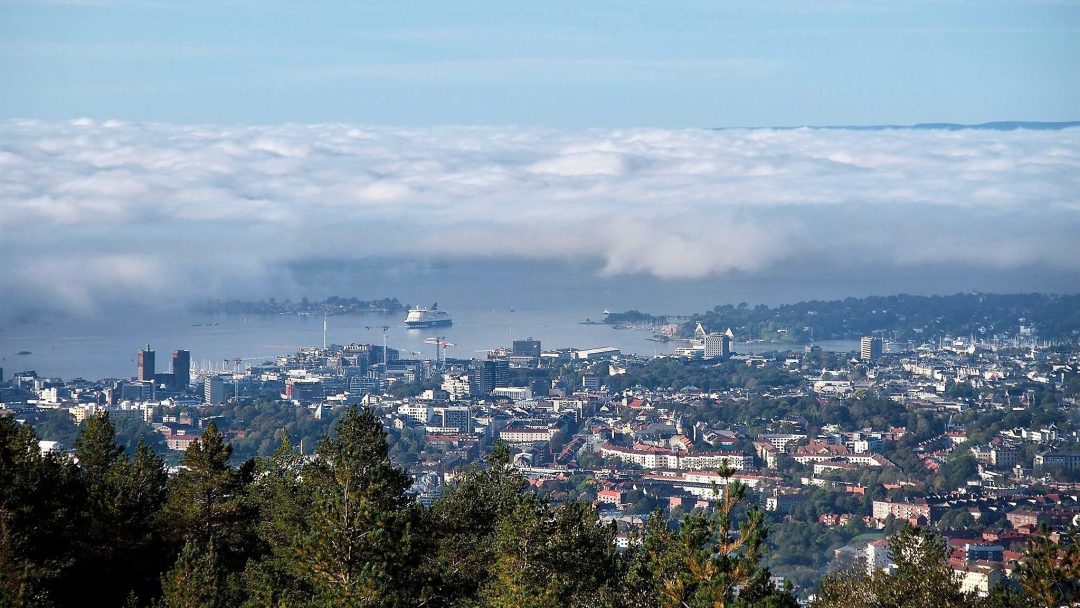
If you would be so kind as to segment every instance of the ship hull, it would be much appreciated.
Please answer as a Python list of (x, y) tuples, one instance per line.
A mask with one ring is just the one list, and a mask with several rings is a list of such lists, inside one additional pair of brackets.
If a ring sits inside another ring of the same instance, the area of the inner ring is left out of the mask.
[(452, 319), (439, 319), (437, 320), (409, 321), (404, 321), (407, 328), (425, 328), (444, 327), (452, 325)]

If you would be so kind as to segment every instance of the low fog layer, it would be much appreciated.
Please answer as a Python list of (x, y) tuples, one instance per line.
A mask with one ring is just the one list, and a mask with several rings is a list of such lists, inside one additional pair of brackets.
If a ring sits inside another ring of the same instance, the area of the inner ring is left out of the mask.
[(156, 307), (214, 297), (284, 295), (296, 290), (295, 277), (285, 270), (307, 260), (357, 261), (374, 256), (456, 260), (503, 255), (536, 260), (582, 260), (595, 265), (598, 278), (642, 275), (662, 279), (770, 275), (808, 267), (862, 281), (929, 268), (1030, 274), (1040, 288), (1062, 275), (1075, 282), (1080, 267), (1080, 128), (1044, 131), (938, 130), (605, 130), (561, 131), (511, 127), (410, 129), (335, 125), (233, 126), (145, 124), (81, 120), (68, 122), (0, 121), (0, 317), (43, 308), (93, 315), (121, 301)]

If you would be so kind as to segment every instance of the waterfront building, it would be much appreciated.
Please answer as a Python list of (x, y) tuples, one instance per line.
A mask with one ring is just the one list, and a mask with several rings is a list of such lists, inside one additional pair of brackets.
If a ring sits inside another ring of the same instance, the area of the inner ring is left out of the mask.
[(727, 359), (730, 355), (730, 349), (731, 339), (725, 334), (718, 333), (705, 335), (703, 339), (703, 359)]
[(185, 390), (189, 385), (191, 380), (190, 376), (191, 362), (190, 351), (180, 349), (172, 351), (172, 374), (173, 388), (176, 390)]
[(137, 381), (142, 382), (153, 382), (155, 379), (155, 353), (148, 344), (146, 349), (138, 351), (137, 358)]

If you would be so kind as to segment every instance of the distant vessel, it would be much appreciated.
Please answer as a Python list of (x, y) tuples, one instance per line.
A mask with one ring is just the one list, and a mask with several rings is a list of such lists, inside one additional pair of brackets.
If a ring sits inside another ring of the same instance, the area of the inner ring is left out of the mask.
[(404, 322), (407, 327), (412, 328), (421, 328), (451, 326), (452, 322), (452, 318), (448, 313), (438, 310), (436, 302), (429, 308), (417, 306), (409, 309), (407, 317)]

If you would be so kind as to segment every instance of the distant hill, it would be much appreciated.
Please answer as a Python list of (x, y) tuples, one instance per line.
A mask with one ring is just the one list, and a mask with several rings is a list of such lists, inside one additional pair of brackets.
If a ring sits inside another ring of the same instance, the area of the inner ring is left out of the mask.
[(1075, 127), (1080, 127), (1080, 121), (1052, 122), (1022, 121), (998, 121), (978, 124), (938, 123), (922, 123), (911, 125), (813, 125), (791, 126), (755, 127), (720, 127), (713, 130), (725, 130), (745, 128), (756, 129), (775, 129), (786, 130), (803, 128), (829, 130), (864, 130), (869, 131), (895, 129), (916, 130), (947, 130), (951, 131), (980, 129), (987, 130), (1009, 131), (1022, 129), (1037, 130), (1058, 130)]
[(681, 326), (682, 334), (689, 335), (699, 320), (708, 331), (721, 332), (730, 327), (739, 338), (807, 343), (815, 339), (852, 339), (878, 332), (900, 339), (920, 342), (948, 336), (976, 336), (987, 338), (996, 335), (1016, 336), (1021, 325), (1032, 327), (1040, 339), (1075, 341), (1080, 334), (1080, 294), (1001, 294), (962, 293), (948, 296), (918, 296), (910, 295), (878, 296), (830, 301), (810, 301), (776, 306), (722, 305), (692, 317), (690, 322)]

